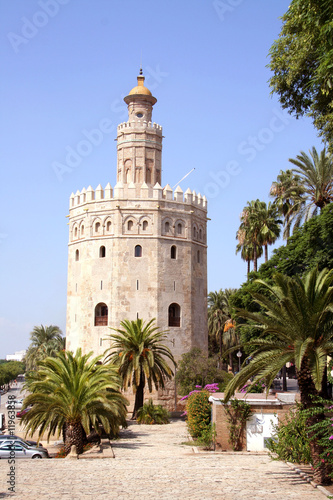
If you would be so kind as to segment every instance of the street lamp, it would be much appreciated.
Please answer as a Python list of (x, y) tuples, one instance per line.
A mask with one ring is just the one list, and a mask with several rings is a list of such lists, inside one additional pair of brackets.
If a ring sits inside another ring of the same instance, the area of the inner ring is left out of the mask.
[(241, 368), (240, 369), (241, 364), (240, 366), (241, 362), (242, 352), (239, 350), (236, 355), (237, 355), (239, 362), (239, 372)]

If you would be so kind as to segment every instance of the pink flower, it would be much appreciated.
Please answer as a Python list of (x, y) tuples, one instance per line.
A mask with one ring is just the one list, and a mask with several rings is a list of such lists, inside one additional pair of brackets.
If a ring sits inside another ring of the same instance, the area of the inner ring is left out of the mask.
[(329, 440), (332, 440), (333, 439), (333, 435), (332, 434), (329, 438)]

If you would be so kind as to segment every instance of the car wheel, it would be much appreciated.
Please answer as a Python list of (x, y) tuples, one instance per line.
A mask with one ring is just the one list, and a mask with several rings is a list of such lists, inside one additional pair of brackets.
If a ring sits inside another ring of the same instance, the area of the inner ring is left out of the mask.
[(34, 456), (33, 454), (32, 459), (40, 459), (43, 457), (41, 455), (37, 454), (35, 455)]

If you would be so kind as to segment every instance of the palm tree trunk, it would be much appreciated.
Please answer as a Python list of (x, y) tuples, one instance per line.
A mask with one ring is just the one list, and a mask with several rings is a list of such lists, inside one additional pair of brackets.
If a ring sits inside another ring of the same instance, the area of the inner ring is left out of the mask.
[(254, 263), (254, 272), (257, 272), (257, 245), (258, 244), (254, 243), (253, 251)]
[(144, 393), (145, 379), (143, 373), (141, 372), (139, 385), (136, 390), (135, 401), (133, 412), (131, 419), (134, 420), (137, 418), (137, 411), (141, 408), (143, 407), (144, 401)]
[(247, 279), (249, 277), (250, 269), (250, 259), (248, 259), (247, 262)]
[(269, 261), (268, 260), (268, 245), (266, 244), (264, 245), (265, 253), (265, 262)]
[[(321, 458), (324, 451), (324, 448), (318, 444), (318, 436), (315, 436), (309, 431), (310, 451), (311, 449), (312, 464), (314, 469), (313, 476), (315, 482), (322, 484), (331, 484), (331, 479), (330, 475), (332, 471), (332, 467)], [(319, 395), (319, 394), (314, 385), (308, 365), (307, 359), (303, 358), (299, 372), (297, 374), (302, 404), (305, 409), (315, 407), (322, 406), (318, 403), (312, 399)], [(309, 427), (325, 419), (324, 410), (323, 406), (323, 413), (312, 416), (307, 418), (307, 426)]]
[(80, 421), (74, 421), (72, 422), (67, 422), (66, 425), (65, 449), (66, 455), (71, 451), (71, 446), (75, 445), (77, 454), (83, 454), (83, 429)]

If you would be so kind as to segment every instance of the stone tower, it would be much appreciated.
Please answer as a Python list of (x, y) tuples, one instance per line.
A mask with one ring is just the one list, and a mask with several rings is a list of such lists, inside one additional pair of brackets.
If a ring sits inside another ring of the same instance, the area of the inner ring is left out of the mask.
[(94, 191), (91, 186), (70, 196), (67, 319), (67, 330), (66, 335), (67, 349), (74, 351), (80, 346), (84, 353), (91, 351), (101, 355), (109, 345), (107, 338), (111, 327), (118, 328), (121, 320), (142, 318), (147, 321), (155, 317), (158, 328), (168, 331), (169, 345), (176, 359), (196, 345), (207, 351), (207, 254), (206, 237), (207, 205), (206, 198), (187, 188), (185, 194), (179, 186), (173, 191), (169, 185), (161, 188), (162, 127), (152, 122), (152, 109), (157, 100), (144, 85), (144, 77), (140, 71), (137, 84), (124, 99), (128, 107), (128, 121), (119, 125), (117, 129), (117, 182), (113, 190), (109, 183), (104, 189), (99, 185)]

